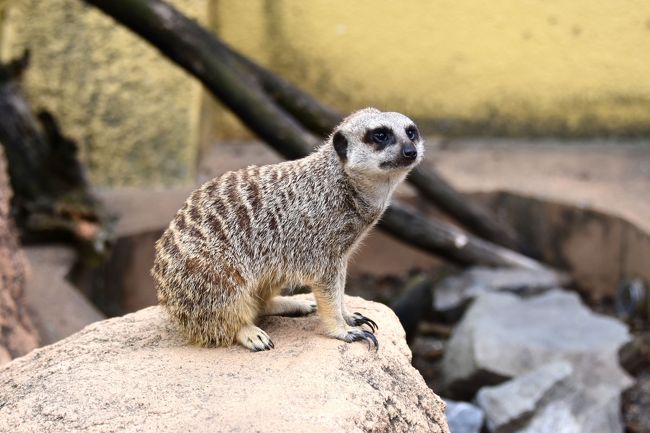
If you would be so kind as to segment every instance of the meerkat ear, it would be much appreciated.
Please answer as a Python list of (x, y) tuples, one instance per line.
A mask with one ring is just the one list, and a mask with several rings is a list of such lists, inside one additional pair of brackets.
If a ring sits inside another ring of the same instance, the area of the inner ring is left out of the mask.
[(332, 138), (334, 149), (343, 163), (347, 160), (347, 154), (348, 142), (344, 135), (343, 135), (341, 131), (336, 131)]

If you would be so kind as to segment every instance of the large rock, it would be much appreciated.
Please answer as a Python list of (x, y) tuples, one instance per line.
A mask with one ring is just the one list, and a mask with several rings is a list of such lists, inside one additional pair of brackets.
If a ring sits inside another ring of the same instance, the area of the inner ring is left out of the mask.
[(617, 387), (604, 385), (590, 386), (576, 380), (572, 366), (566, 362), (557, 362), (534, 370), (498, 386), (481, 388), (477, 396), (477, 402), (486, 414), (490, 431), (496, 433), (621, 433), (623, 429), (620, 413), (620, 391)]
[(514, 431), (522, 422), (527, 421), (539, 408), (542, 402), (552, 391), (569, 378), (574, 371), (568, 362), (556, 362), (531, 371), (517, 378), (493, 387), (485, 387), (478, 391), (476, 402), (486, 412), (488, 428), (493, 432), (502, 433)]
[(0, 331), (0, 365), (7, 363), (13, 358), (27, 353), (38, 345), (38, 335), (27, 312), (24, 296), (25, 285), (28, 272), (28, 266), (20, 246), (14, 225), (10, 215), (10, 202), (12, 194), (7, 174), (4, 153), (0, 146)]
[(594, 313), (584, 306), (575, 293), (558, 290), (552, 290), (541, 295), (525, 299), (508, 293), (487, 293), (477, 298), (468, 311), (449, 342), (443, 363), (445, 385), (451, 395), (469, 398), (482, 386), (497, 384), (547, 364), (558, 361), (566, 361), (571, 364), (579, 382), (596, 386), (601, 385), (613, 386), (621, 390), (632, 383), (618, 363), (618, 348), (630, 338), (626, 326), (618, 321)]
[(274, 340), (275, 350), (254, 353), (237, 346), (226, 348), (199, 348), (187, 344), (159, 307), (151, 307), (126, 316), (95, 323), (66, 339), (13, 361), (0, 371), (0, 431), (97, 432), (113, 431), (170, 432), (184, 431), (209, 432), (347, 431), (352, 432), (448, 432), (444, 415), (444, 404), (425, 384), (421, 376), (410, 364), (411, 355), (397, 318), (387, 307), (357, 298), (347, 298), (349, 309), (368, 315), (378, 323), (379, 352), (370, 351), (364, 343), (347, 344), (321, 335), (317, 317), (294, 318), (272, 317), (263, 319), (262, 326)]

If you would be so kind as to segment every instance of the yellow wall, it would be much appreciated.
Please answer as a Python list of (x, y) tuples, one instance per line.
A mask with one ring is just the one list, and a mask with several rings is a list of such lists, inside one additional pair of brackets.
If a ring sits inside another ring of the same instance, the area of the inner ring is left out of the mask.
[[(420, 120), (422, 129), (453, 134), (593, 135), (603, 133), (629, 135), (650, 133), (650, 2), (643, 0), (411, 0), (403, 2), (388, 0), (214, 0), (214, 27), (231, 44), (343, 111), (369, 105), (405, 112)], [(238, 130), (217, 117), (219, 133), (238, 135)]]
[[(626, 136), (650, 133), (650, 2), (629, 0), (407, 0), (171, 0), (180, 9), (216, 30), (226, 41), (344, 113), (368, 105), (405, 112), (416, 119), (424, 131), (454, 135), (547, 135), (584, 136), (607, 134)], [(191, 181), (198, 151), (218, 139), (247, 135), (245, 129), (226, 111), (201, 90), (197, 82), (168, 61), (153, 48), (81, 0), (0, 0), (0, 18), (6, 22), (0, 29), (0, 58), (5, 60), (19, 54), (25, 46), (32, 49), (32, 63), (25, 78), (25, 88), (35, 108), (48, 108), (61, 120), (64, 131), (79, 143), (95, 184), (103, 185), (175, 184)]]
[[(6, 60), (19, 54), (27, 46), (31, 51), (31, 62), (23, 83), (30, 101), (35, 109), (45, 108), (53, 112), (62, 123), (63, 131), (78, 142), (94, 183), (100, 185), (127, 185), (187, 183), (193, 180), (197, 147), (201, 89), (198, 83), (139, 38), (81, 0), (10, 0), (0, 44), (2, 58)], [(209, 0), (173, 0), (174, 4), (186, 13), (206, 22)]]

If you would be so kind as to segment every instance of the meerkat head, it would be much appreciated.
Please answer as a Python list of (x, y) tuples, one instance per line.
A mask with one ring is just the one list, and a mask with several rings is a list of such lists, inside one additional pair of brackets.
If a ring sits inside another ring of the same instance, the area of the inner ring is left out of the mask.
[(366, 108), (350, 115), (335, 129), (331, 137), (331, 143), (348, 173), (362, 174), (368, 176), (382, 176), (394, 174), (405, 174), (422, 160), (424, 150), (423, 141), (416, 126), (412, 120), (402, 114), (394, 112), (382, 112), (374, 108)]

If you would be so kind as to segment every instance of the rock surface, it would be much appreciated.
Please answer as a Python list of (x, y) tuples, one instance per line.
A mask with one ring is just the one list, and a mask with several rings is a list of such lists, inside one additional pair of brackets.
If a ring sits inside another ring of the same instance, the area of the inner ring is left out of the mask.
[(276, 349), (255, 354), (237, 346), (226, 348), (201, 348), (187, 345), (159, 307), (151, 307), (129, 315), (96, 323), (62, 341), (35, 351), (10, 363), (0, 371), (0, 431), (96, 432), (115, 431), (164, 432), (172, 431), (213, 432), (343, 431), (350, 432), (448, 432), (444, 415), (444, 404), (425, 384), (421, 376), (410, 364), (411, 355), (396, 317), (387, 307), (357, 298), (346, 298), (348, 308), (373, 318), (378, 324), (379, 352), (369, 351), (365, 344), (349, 344), (321, 336), (317, 316), (301, 318), (272, 317), (263, 319), (261, 325), (273, 339)]
[(593, 386), (577, 381), (571, 365), (566, 362), (557, 362), (532, 371), (499, 386), (482, 388), (477, 395), (477, 401), (486, 414), (490, 431), (496, 433), (621, 433), (623, 429), (620, 414), (620, 389), (614, 386), (601, 385)]
[(578, 381), (595, 387), (599, 385), (615, 386), (619, 391), (630, 385), (631, 380), (618, 364), (618, 348), (630, 339), (626, 326), (616, 320), (593, 313), (583, 305), (575, 293), (558, 290), (552, 290), (540, 295), (525, 299), (508, 293), (487, 293), (477, 298), (465, 315), (448, 344), (443, 364), (443, 373), (446, 388), (451, 395), (470, 399), (481, 386), (494, 385), (550, 363), (558, 361), (568, 361), (572, 366)]
[(24, 297), (25, 282), (28, 271), (28, 266), (20, 246), (13, 222), (10, 217), (10, 200), (12, 195), (7, 175), (4, 154), (0, 147), (0, 330), (0, 365), (7, 363), (13, 358), (27, 353), (38, 345), (38, 335), (27, 312)]
[(476, 403), (486, 412), (488, 428), (493, 432), (502, 433), (515, 431), (531, 418), (535, 411), (540, 409), (544, 400), (548, 398), (553, 391), (568, 380), (573, 372), (571, 365), (566, 362), (555, 362), (531, 371), (517, 378), (493, 387), (483, 387), (477, 394)]

